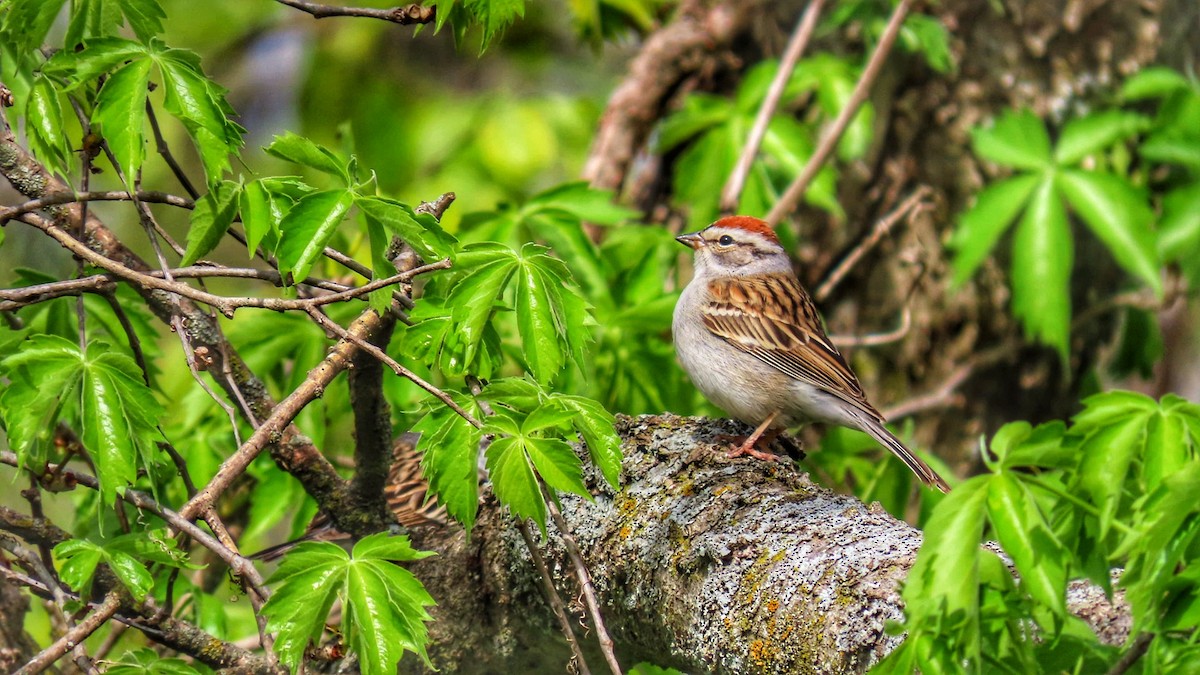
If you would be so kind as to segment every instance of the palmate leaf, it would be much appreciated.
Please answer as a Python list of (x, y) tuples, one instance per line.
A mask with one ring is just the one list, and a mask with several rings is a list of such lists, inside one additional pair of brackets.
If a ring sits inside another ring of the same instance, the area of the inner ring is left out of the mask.
[(990, 477), (987, 498), (988, 518), (1004, 551), (1011, 556), (1020, 576), (1021, 587), (1043, 606), (1049, 609), (1057, 620), (1064, 619), (1066, 612), (1065, 593), (1067, 574), (1065, 563), (1068, 555), (1034, 497), (1016, 475), (1010, 472), (1001, 472)]
[(334, 544), (323, 542), (305, 542), (290, 552), (268, 582), (279, 586), (261, 611), (268, 619), (268, 630), (277, 631), (276, 650), (284, 664), (295, 667), (302, 661), (304, 650), (309, 642), (319, 637), (334, 600), (340, 597), (343, 602), (343, 630), (351, 649), (358, 657), (364, 673), (373, 674), (393, 673), (404, 651), (416, 652), (430, 666), (425, 650), (428, 639), (426, 623), (432, 619), (425, 608), (435, 603), (417, 579), (409, 572), (393, 563), (423, 558), (433, 554), (412, 549), (406, 537), (381, 533), (366, 537), (357, 543), (350, 554)]
[(307, 194), (297, 201), (280, 223), (281, 239), (276, 252), (281, 270), (292, 272), (294, 282), (300, 282), (307, 278), (313, 266), (321, 256), (354, 202), (353, 190), (340, 188)]
[[(108, 72), (91, 118), (109, 144), (129, 183), (135, 177), (144, 157), (144, 121), (151, 67), (156, 66), (162, 76), (165, 108), (184, 125), (199, 152), (209, 183), (216, 182), (229, 167), (228, 155), (237, 152), (241, 146), (243, 129), (228, 117), (233, 113), (225, 98), (225, 90), (204, 75), (198, 56), (187, 50), (169, 48), (157, 38), (151, 38), (145, 44), (118, 38), (89, 38), (81, 51), (62, 50), (49, 60), (42, 69), (43, 74), (62, 82), (66, 91), (90, 84)], [(155, 30), (150, 14), (157, 5), (151, 0), (119, 0), (143, 13), (141, 30)], [(92, 2), (106, 2), (120, 16), (117, 0), (88, 0)]]
[[(438, 403), (413, 427), (413, 431), (422, 434), (417, 447), (423, 452), (421, 463), (423, 471), (431, 490), (453, 518), (462, 524), (469, 534), (474, 524), (478, 508), (478, 464), (479, 448), (482, 432), (448, 407)], [(478, 419), (482, 417), (482, 411), (466, 396), (451, 394), (457, 403)]]
[(953, 263), (955, 284), (961, 284), (970, 278), (990, 253), (1000, 237), (1026, 205), (1030, 195), (1039, 182), (1039, 176), (1035, 174), (1025, 174), (989, 185), (977, 195), (975, 204), (963, 215), (949, 246), (955, 251)]
[(136, 479), (136, 468), (150, 457), (157, 421), (164, 411), (144, 382), (140, 371), (132, 359), (99, 340), (90, 344), (82, 355), (77, 345), (60, 337), (41, 335), (29, 339), (16, 354), (0, 363), (11, 384), (0, 397), (11, 445), (20, 458), (40, 458), (37, 446), (47, 441), (64, 404), (69, 404), (69, 412), (78, 414), (83, 442), (95, 465), (104, 504), (112, 504), (117, 490)]
[(148, 94), (149, 75), (153, 63), (148, 59), (137, 59), (108, 76), (99, 93), (92, 120), (98, 131), (105, 139), (124, 176), (126, 185), (132, 189), (145, 155), (145, 141), (143, 128), (146, 117), (145, 106)]
[(211, 185), (230, 168), (229, 155), (237, 153), (241, 146), (243, 129), (228, 118), (232, 111), (225, 98), (225, 90), (204, 75), (199, 58), (195, 53), (181, 49), (168, 49), (155, 39), (151, 44), (159, 48), (154, 57), (162, 75), (165, 92), (164, 104), (168, 112), (182, 122), (191, 136), (200, 155), (207, 179)]
[(209, 192), (197, 202), (191, 216), (191, 224), (188, 231), (186, 251), (180, 265), (185, 266), (191, 265), (214, 249), (228, 230), (237, 214), (242, 185), (229, 181), (222, 181), (211, 186)]
[(59, 94), (53, 83), (45, 76), (36, 76), (29, 92), (25, 109), (26, 131), (32, 151), (50, 170), (60, 174), (66, 174), (71, 156), (65, 130)]
[(1073, 242), (1065, 209), (1054, 187), (1053, 176), (1046, 176), (1037, 186), (1018, 226), (1013, 245), (1012, 283), (1013, 287), (1012, 310), (1024, 323), (1028, 334), (1057, 349), (1063, 360), (1067, 360), (1070, 314), (1069, 278), (1073, 262)]
[[(105, 563), (121, 583), (138, 602), (142, 601), (153, 585), (153, 577), (143, 563), (116, 547), (104, 546), (82, 539), (69, 539), (55, 546), (54, 555), (60, 562), (60, 574), (71, 588), (85, 597), (89, 594), (98, 564)], [(117, 539), (127, 539), (131, 537), (145, 538), (145, 533), (134, 533)]]

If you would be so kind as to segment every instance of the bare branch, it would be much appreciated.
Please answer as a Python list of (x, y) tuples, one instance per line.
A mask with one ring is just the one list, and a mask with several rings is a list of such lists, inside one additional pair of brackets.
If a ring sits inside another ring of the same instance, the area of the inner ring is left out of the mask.
[(736, 209), (749, 172), (760, 148), (771, 119), (775, 112), (797, 63), (813, 33), (824, 0), (810, 0), (793, 33), (765, 98), (759, 109), (743, 150), (723, 189), (720, 204), (721, 211), (728, 213)]
[(213, 307), (231, 319), (238, 308), (249, 307), (278, 311), (301, 310), (354, 298), (388, 286), (407, 281), (419, 274), (450, 267), (450, 260), (443, 260), (420, 267), (408, 272), (371, 282), (359, 287), (337, 293), (305, 299), (286, 299), (243, 297), (224, 297), (195, 289), (187, 285), (134, 270), (95, 252), (50, 221), (30, 213), (21, 216), (20, 220), (41, 230), (53, 238), (70, 251), (88, 262), (109, 272), (146, 288), (170, 292)]
[(516, 525), (530, 553), (532, 561), (538, 572), (545, 598), (559, 624), (560, 628), (572, 651), (574, 662), (578, 675), (590, 675), (590, 670), (587, 665), (586, 660), (567, 614), (566, 608), (556, 589), (548, 568), (538, 546), (531, 533), (527, 522), (523, 519), (517, 519)]
[[(616, 658), (613, 641), (607, 630), (588, 567), (584, 561), (578, 545), (568, 525), (560, 512), (554, 499), (548, 497), (546, 501), (550, 516), (558, 529), (559, 535), (563, 542), (575, 574), (580, 584), (582, 593), (596, 632), (599, 645), (606, 661), (613, 675), (622, 675), (623, 671)], [(543, 493), (548, 488), (543, 484)]]
[(437, 398), (468, 422), (477, 428), (482, 428), (482, 424), (460, 406), (446, 393), (403, 366), (393, 359), (380, 349), (354, 333), (345, 329), (327, 317), (311, 309), (308, 314), (322, 327), (335, 333), (343, 340), (348, 341), (374, 356), (390, 368), (398, 375), (406, 378)]
[(317, 19), (332, 17), (358, 17), (379, 19), (403, 25), (422, 24), (431, 23), (435, 18), (435, 7), (426, 7), (416, 3), (407, 6), (384, 9), (353, 7), (346, 7), (309, 2), (305, 0), (275, 0), (280, 3), (308, 13)]
[(20, 668), (14, 675), (35, 675), (48, 668), (68, 651), (78, 645), (112, 617), (121, 606), (120, 597), (115, 591), (107, 594), (102, 604), (64, 635)]
[(816, 289), (813, 295), (818, 303), (826, 301), (832, 291), (864, 256), (869, 251), (877, 245), (893, 226), (920, 205), (932, 193), (927, 187), (922, 186), (890, 213), (878, 220), (868, 236), (858, 243), (851, 251), (826, 277)]
[(871, 88), (889, 54), (911, 4), (911, 0), (899, 0), (876, 47), (845, 105), (833, 122), (824, 132), (816, 148), (801, 172), (764, 219), (772, 225), (776, 225), (795, 210), (808, 187), (826, 160), (830, 156), (854, 115), (867, 98)]

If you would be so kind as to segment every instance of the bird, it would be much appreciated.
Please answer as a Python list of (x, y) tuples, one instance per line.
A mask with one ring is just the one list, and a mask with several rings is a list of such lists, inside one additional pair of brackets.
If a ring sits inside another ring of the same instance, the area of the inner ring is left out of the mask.
[(745, 441), (731, 451), (730, 456), (750, 455), (762, 459), (778, 458), (755, 448), (762, 441), (764, 446), (787, 428), (811, 422), (837, 425), (864, 431), (899, 458), (923, 483), (944, 493), (951, 489), (944, 479), (906, 447), (885, 426), (885, 418), (870, 404), (858, 379), (824, 331), (818, 310), (794, 273), (788, 255), (768, 222), (750, 216), (725, 216), (700, 231), (679, 235), (676, 240), (694, 250), (694, 276), (679, 296), (673, 316), (673, 337), (678, 359), (695, 386), (719, 409), (756, 428)]
[[(399, 523), (407, 528), (427, 526), (444, 526), (448, 523), (446, 511), (429, 491), (429, 486), (422, 472), (420, 464), (423, 453), (416, 449), (417, 434), (403, 434), (393, 447), (393, 459), (384, 487), (384, 495), (390, 511)], [(265, 562), (275, 561), (299, 544), (308, 541), (349, 542), (352, 537), (336, 528), (327, 514), (320, 512), (313, 518), (302, 537), (258, 551), (248, 557)]]

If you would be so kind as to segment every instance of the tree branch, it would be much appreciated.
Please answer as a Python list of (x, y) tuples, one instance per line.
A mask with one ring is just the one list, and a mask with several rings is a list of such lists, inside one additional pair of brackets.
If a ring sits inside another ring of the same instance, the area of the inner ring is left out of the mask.
[(406, 6), (387, 9), (364, 8), (358, 7), (346, 7), (316, 3), (303, 0), (275, 0), (279, 3), (308, 13), (317, 19), (332, 17), (353, 17), (374, 18), (403, 25), (422, 24), (431, 23), (435, 18), (435, 7), (427, 7), (417, 3)]
[(776, 225), (795, 210), (810, 184), (834, 149), (857, 110), (866, 100), (873, 84), (889, 54), (911, 4), (911, 0), (899, 0), (877, 45), (845, 105), (830, 126), (824, 130), (816, 148), (801, 172), (764, 219), (772, 225)]
[(759, 108), (753, 125), (738, 160), (723, 189), (720, 205), (722, 211), (728, 213), (736, 209), (748, 175), (760, 148), (770, 122), (775, 112), (798, 61), (811, 37), (824, 0), (810, 0), (793, 33), (763, 102)]
[[(814, 484), (797, 467), (726, 457), (716, 437), (736, 431), (730, 423), (666, 416), (618, 417), (617, 427), (624, 441), (623, 488), (615, 494), (593, 468), (586, 477), (595, 499), (563, 496), (560, 510), (590, 571), (618, 656), (624, 664), (645, 660), (691, 672), (864, 672), (903, 639), (886, 633), (885, 622), (903, 618), (899, 589), (921, 544), (921, 532), (881, 510)], [(488, 498), (469, 543), (460, 532), (419, 542), (443, 554), (411, 566), (440, 603), (432, 629), (439, 640), (429, 651), (439, 667), (457, 672), (521, 672), (532, 649), (543, 659), (568, 658), (569, 650), (538, 591), (541, 581), (514, 523)], [(1130, 613), (1119, 590), (1112, 604), (1105, 604), (1103, 591), (1085, 582), (1076, 583), (1097, 592), (1090, 600), (1071, 592), (1067, 605), (1109, 643), (1120, 644), (1128, 633), (1103, 631)], [(544, 551), (548, 568), (569, 575), (572, 562), (562, 544), (553, 537)]]

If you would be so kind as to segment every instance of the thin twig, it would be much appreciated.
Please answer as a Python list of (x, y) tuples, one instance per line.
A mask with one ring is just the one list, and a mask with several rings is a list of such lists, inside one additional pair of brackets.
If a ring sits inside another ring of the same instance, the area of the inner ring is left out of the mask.
[(435, 18), (435, 7), (425, 7), (418, 3), (402, 7), (387, 9), (335, 6), (309, 2), (305, 0), (275, 0), (280, 3), (308, 13), (317, 19), (332, 17), (354, 17), (373, 18), (396, 23), (402, 25), (425, 24), (432, 22)]
[[(8, 289), (0, 289), (0, 311), (8, 311), (61, 297), (90, 293), (107, 294), (115, 290), (114, 284), (122, 279), (115, 274), (105, 273), (79, 278)], [(232, 278), (262, 280), (278, 287), (283, 287), (283, 277), (278, 271), (249, 268), (233, 268), (216, 265), (198, 265), (168, 270), (174, 279), (195, 278)], [(310, 286), (333, 292), (344, 292), (356, 288), (335, 282), (311, 277), (297, 285)], [(163, 271), (156, 270), (145, 273), (163, 279)]]
[[(268, 596), (263, 579), (251, 562), (178, 513), (160, 504), (151, 496), (138, 490), (127, 488), (119, 493), (118, 497), (133, 506), (153, 513), (168, 523), (171, 527), (192, 537), (199, 544), (212, 551), (226, 563), (233, 571), (249, 580), (252, 589), (265, 600)], [(57, 465), (49, 464), (46, 469), (48, 474), (59, 476), (69, 484), (81, 485), (99, 491), (99, 481), (92, 475), (71, 470)], [(0, 451), (0, 465), (19, 466), (18, 457), (12, 451)]]
[(1128, 671), (1147, 652), (1150, 645), (1155, 637), (1155, 633), (1143, 631), (1137, 635), (1130, 647), (1114, 665), (1107, 671), (1107, 675), (1122, 675)]
[(546, 599), (555, 617), (560, 624), (560, 628), (572, 651), (578, 675), (591, 675), (586, 660), (567, 614), (566, 608), (554, 585), (553, 579), (542, 555), (524, 519), (517, 519), (517, 527), (529, 550), (535, 567), (539, 573)]
[(107, 594), (102, 604), (83, 620), (54, 643), (35, 656), (17, 671), (13, 675), (35, 675), (49, 667), (69, 650), (81, 643), (114, 615), (120, 607), (120, 595), (114, 591)]
[(146, 104), (147, 116), (149, 120), (155, 140), (157, 150), (183, 188), (194, 200), (199, 197), (199, 193), (173, 155), (165, 138), (161, 132), (156, 115), (148, 98)]
[(417, 275), (450, 267), (450, 260), (444, 260), (419, 267), (409, 272), (374, 281), (349, 290), (313, 298), (292, 300), (271, 298), (237, 297), (224, 297), (198, 290), (184, 284), (136, 271), (93, 251), (49, 220), (27, 213), (20, 217), (21, 221), (40, 229), (72, 252), (98, 267), (147, 288), (170, 292), (213, 307), (231, 319), (238, 308), (249, 307), (277, 311), (302, 310), (354, 298), (391, 285), (407, 282)]
[(911, 331), (911, 309), (906, 306), (902, 309), (900, 324), (896, 329), (882, 333), (876, 333), (859, 336), (849, 336), (833, 335), (829, 336), (831, 341), (835, 346), (840, 348), (884, 345), (899, 341)]
[(602, 653), (613, 674), (620, 675), (624, 672), (616, 659), (613, 640), (607, 631), (587, 566), (582, 557), (579, 547), (553, 499), (545, 493), (546, 487), (543, 483), (543, 493), (550, 515), (558, 530), (572, 564), (597, 634), (597, 639)]
[(795, 210), (810, 184), (833, 151), (857, 110), (866, 100), (872, 86), (889, 54), (911, 4), (911, 0), (899, 0), (875, 49), (845, 105), (833, 122), (824, 132), (816, 148), (801, 172), (764, 219), (774, 227)]
[(482, 424), (460, 406), (444, 391), (433, 385), (400, 364), (376, 346), (362, 338), (351, 333), (327, 317), (311, 308), (308, 313), (319, 325), (337, 335), (341, 339), (350, 341), (361, 349), (374, 356), (390, 368), (398, 375), (407, 379), (437, 398), (468, 422), (477, 428), (482, 428)]
[(893, 421), (897, 419), (910, 416), (918, 412), (954, 404), (958, 401), (957, 388), (979, 369), (1001, 362), (1011, 356), (1023, 345), (1020, 341), (1013, 341), (976, 354), (970, 361), (953, 371), (949, 376), (943, 378), (942, 382), (934, 391), (908, 399), (892, 407), (880, 411), (885, 418)]
[(126, 312), (117, 300), (114, 293), (100, 293), (113, 312), (126, 335), (127, 341), (134, 359), (143, 374), (143, 380), (147, 386), (151, 386), (150, 370), (142, 348), (140, 339)]
[(930, 193), (928, 187), (922, 186), (894, 210), (877, 221), (869, 235), (857, 244), (851, 251), (827, 276), (816, 289), (813, 296), (818, 303), (825, 302), (833, 290), (862, 258), (868, 252), (877, 245), (893, 226), (921, 204)]
[(743, 150), (722, 191), (720, 206), (722, 211), (728, 213), (736, 209), (748, 175), (760, 148), (770, 122), (777, 108), (791, 76), (815, 28), (823, 0), (810, 0), (793, 33), (765, 98), (759, 109)]

